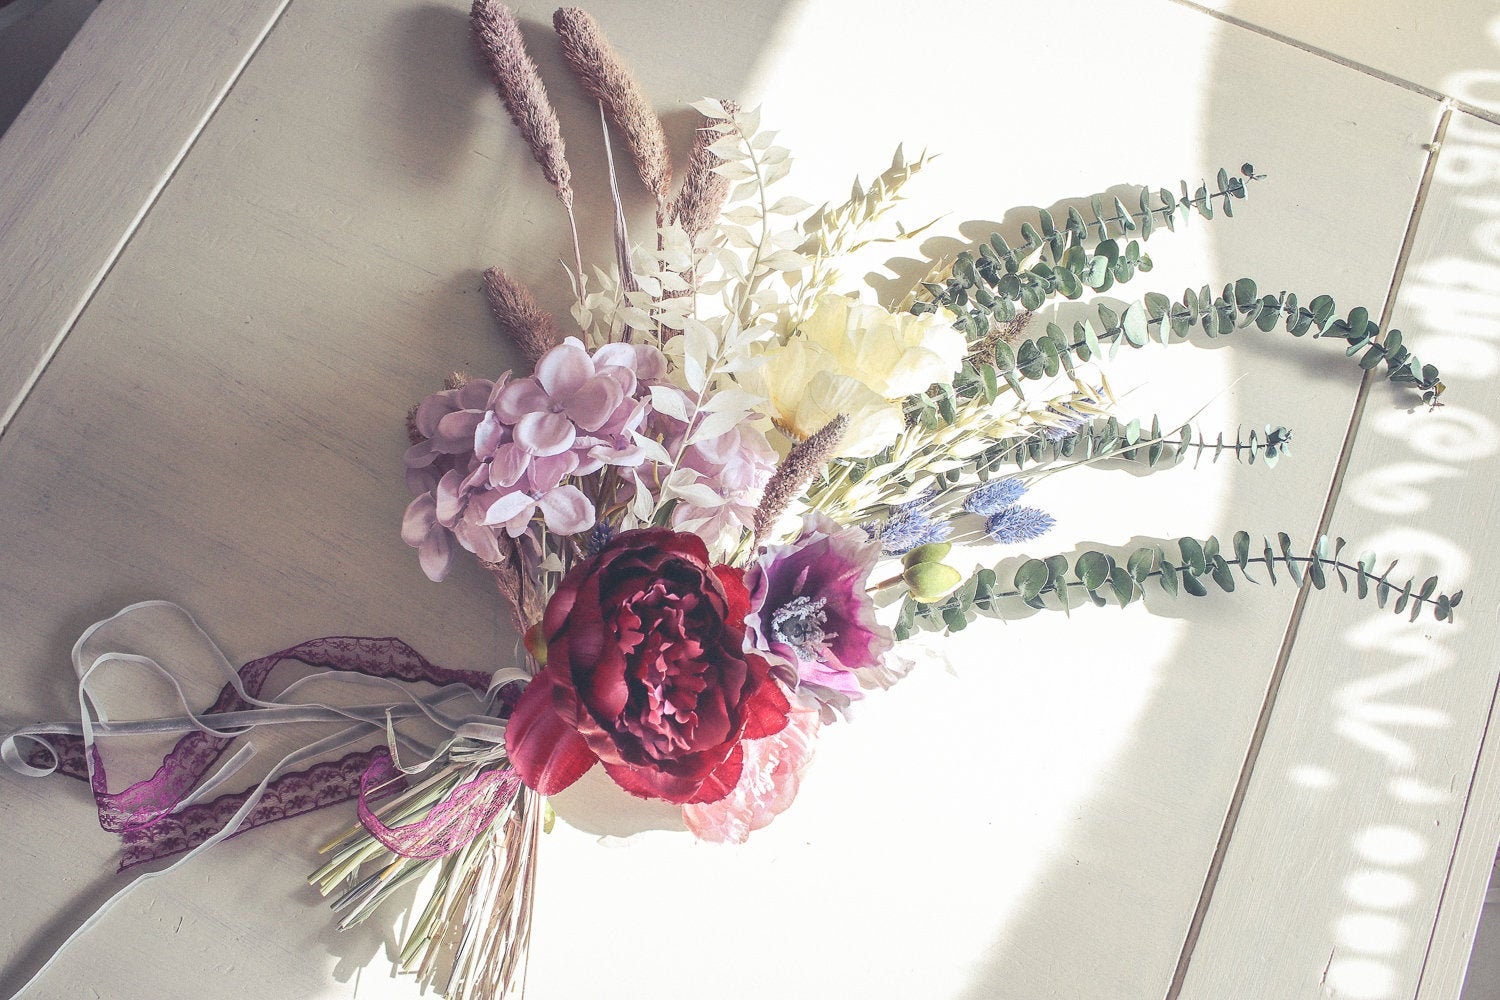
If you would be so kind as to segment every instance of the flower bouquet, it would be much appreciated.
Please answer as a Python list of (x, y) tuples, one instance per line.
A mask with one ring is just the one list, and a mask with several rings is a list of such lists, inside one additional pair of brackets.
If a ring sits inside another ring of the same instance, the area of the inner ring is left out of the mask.
[[(226, 673), (229, 684), (215, 706), (135, 729), (85, 713), (81, 723), (34, 726), (6, 738), (6, 760), (29, 774), (60, 770), (93, 780), (103, 819), (126, 837), (128, 863), (205, 850), (238, 830), (333, 801), (355, 799), (358, 824), (326, 846), (327, 862), (310, 877), (349, 925), (367, 919), (404, 888), (421, 891), (398, 960), (452, 998), (513, 995), (523, 980), (540, 838), (552, 819), (545, 801), (597, 766), (628, 794), (673, 803), (696, 838), (738, 844), (792, 806), (822, 727), (844, 723), (860, 700), (913, 670), (902, 643), (922, 632), (958, 632), (982, 616), (1234, 590), (1238, 579), (1339, 584), (1398, 612), (1448, 619), (1463, 597), (1379, 568), (1373, 555), (1346, 556), (1343, 539), (1197, 539), (977, 566), (976, 548), (1033, 542), (1053, 525), (1027, 493), (1039, 478), (1106, 460), (1155, 467), (1205, 453), (1273, 465), (1288, 454), (1291, 430), (1271, 426), (1227, 439), (1194, 426), (1121, 418), (1101, 365), (1120, 350), (1254, 329), (1343, 340), (1353, 366), (1439, 406), (1440, 375), (1359, 307), (1340, 317), (1331, 298), (1263, 293), (1250, 278), (1172, 299), (1153, 293), (1122, 308), (1095, 300), (1153, 266), (1143, 244), (1162, 229), (1233, 212), (1259, 175), (1248, 165), (1193, 187), (1146, 189), (1027, 221), (1016, 244), (998, 235), (931, 268), (902, 298), (865, 302), (845, 286), (839, 263), (868, 245), (921, 233), (888, 220), (904, 189), (929, 161), (897, 152), (889, 168), (842, 203), (816, 207), (781, 190), (792, 160), (754, 111), (707, 99), (683, 179), (674, 186), (664, 127), (588, 14), (564, 8), (554, 18), (563, 53), (615, 142), (656, 201), (655, 226), (631, 236), (611, 164), (614, 260), (588, 268), (573, 226), (571, 315), (562, 323), (501, 269), (486, 271), (483, 290), (520, 363), (495, 377), (457, 375), (409, 412), (404, 539), (435, 582), (470, 555), (491, 573), (525, 649), (494, 677), (441, 670), (392, 640), (318, 639)], [(476, 0), (471, 18), (480, 53), (518, 129), (571, 222), (576, 201), (559, 122), (511, 12), (494, 0)], [(292, 754), (251, 792), (215, 797), (209, 770), (243, 727), (293, 720), (346, 723), (348, 730)], [(436, 690), (331, 706), (264, 686), (274, 664), (290, 658), (389, 688), (425, 681)], [(122, 793), (107, 793), (98, 740), (140, 732), (184, 733), (158, 775)], [(155, 628), (195, 630), (176, 610), (146, 607)], [(378, 732), (385, 745), (328, 762), (331, 751)], [(1058, 300), (1081, 303), (1070, 324), (1040, 318)], [(80, 684), (103, 659), (79, 643)], [(115, 618), (85, 639), (105, 640)]]

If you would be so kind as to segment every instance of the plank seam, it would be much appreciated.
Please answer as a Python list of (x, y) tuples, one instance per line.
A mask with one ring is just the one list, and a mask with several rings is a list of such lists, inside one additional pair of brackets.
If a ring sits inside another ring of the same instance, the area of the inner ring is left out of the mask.
[[(1187, 973), (1208, 912), (1266, 735), (1312, 588), (1305, 582), (1295, 599), (1260, 710), (1184, 943), (1164, 1000), (1180, 1000)], [(1437, 158), (1456, 102), (1444, 101), (1431, 142), (1426, 146), (1427, 156), (1387, 291), (1380, 321), (1381, 330), (1387, 329), (1410, 256), (1436, 168)], [(1318, 523), (1317, 535), (1327, 533), (1342, 486), (1370, 389), (1377, 377), (1374, 371), (1367, 371), (1360, 382), (1350, 420)]]
[(1432, 99), (1442, 101), (1457, 109), (1495, 124), (1500, 124), (1500, 111), (1463, 101), (1441, 91), (1311, 44), (1247, 20), (1204, 5), (1194, 0), (1172, 0), (1177, 4), (1234, 26), (1286, 45), (1389, 84)]
[[(82, 291), (75, 305), (62, 322), (57, 334), (44, 350), (34, 369), (21, 386), (0, 418), (0, 439), (8, 431), (18, 413), (125, 250), (196, 143), (270, 33), (282, 18), (292, 0), (282, 0), (246, 49), (221, 88), (215, 95), (155, 184), (146, 194), (139, 208), (130, 220), (92, 279)], [(103, 9), (90, 16), (98, 16)]]

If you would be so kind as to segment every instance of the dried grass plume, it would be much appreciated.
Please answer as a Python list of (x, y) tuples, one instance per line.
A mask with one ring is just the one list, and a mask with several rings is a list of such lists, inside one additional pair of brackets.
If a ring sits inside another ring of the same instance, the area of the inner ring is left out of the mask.
[[(706, 117), (696, 133), (682, 187), (672, 203), (670, 216), (694, 241), (716, 221), (731, 187), (730, 180), (713, 169), (724, 161), (708, 148), (721, 136), (711, 128), (724, 120)], [(731, 114), (738, 112), (738, 107), (733, 101), (720, 101), (721, 105)]]
[(801, 495), (817, 474), (834, 455), (834, 451), (848, 426), (849, 417), (841, 413), (822, 428), (793, 447), (767, 484), (754, 519), (755, 544), (759, 545), (771, 532), (775, 524), (797, 497)]
[(571, 210), (573, 199), (570, 169), (565, 158), (565, 148), (559, 123), (535, 64), (526, 53), (518, 22), (513, 12), (497, 0), (475, 0), (471, 10), (471, 24), (474, 40), (507, 109), (547, 180), (556, 190), (558, 198)]
[(540, 308), (527, 288), (507, 275), (497, 267), (484, 271), (484, 289), (491, 311), (502, 330), (517, 348), (529, 366), (533, 367), (542, 355), (560, 341), (560, 332), (552, 316)]
[(554, 15), (554, 27), (561, 41), (564, 56), (587, 93), (600, 102), (627, 144), (642, 180), (661, 205), (667, 203), (671, 179), (671, 164), (663, 127), (625, 63), (614, 53), (600, 28), (590, 15), (578, 8), (559, 8)]

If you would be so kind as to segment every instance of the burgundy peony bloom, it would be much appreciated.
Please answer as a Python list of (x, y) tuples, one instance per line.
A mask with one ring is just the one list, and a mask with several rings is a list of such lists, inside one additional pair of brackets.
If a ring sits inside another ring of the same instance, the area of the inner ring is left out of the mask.
[(598, 760), (614, 781), (633, 794), (682, 804), (718, 801), (736, 787), (743, 767), (743, 741), (773, 736), (786, 726), (790, 704), (761, 656), (745, 650), (745, 616), (750, 601), (738, 569), (710, 565), (706, 547), (698, 537), (653, 527), (621, 533), (566, 575), (549, 602), (542, 621), (547, 665), (528, 685), (509, 719), (506, 742), (509, 758), (527, 785), (547, 795), (570, 786)]

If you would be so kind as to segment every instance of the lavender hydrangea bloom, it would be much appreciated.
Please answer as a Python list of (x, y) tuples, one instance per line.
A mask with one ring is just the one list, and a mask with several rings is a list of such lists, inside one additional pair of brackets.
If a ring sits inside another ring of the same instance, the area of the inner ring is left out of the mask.
[(817, 698), (827, 718), (861, 696), (861, 675), (878, 670), (895, 641), (890, 630), (876, 622), (873, 601), (867, 590), (870, 575), (880, 555), (878, 546), (858, 528), (847, 528), (816, 511), (805, 518), (802, 531), (792, 543), (767, 546), (759, 558), (746, 569), (745, 582), (751, 598), (751, 610), (745, 619), (750, 641), (772, 661), (773, 669), (788, 686)]
[(1017, 503), (1027, 491), (1026, 485), (1016, 478), (1009, 477), (1001, 479), (988, 481), (975, 488), (965, 499), (962, 506), (966, 512), (983, 515), (994, 515)]
[(1055, 524), (1055, 519), (1044, 511), (1036, 508), (1023, 506), (1013, 506), (989, 516), (985, 523), (985, 530), (989, 537), (1001, 543), (1012, 544), (1037, 538), (1049, 531)]
[(479, 380), (427, 397), (414, 414), (413, 427), (424, 439), (406, 452), (407, 479), (415, 498), (403, 518), (402, 539), (418, 549), (422, 568), (431, 579), (440, 580), (449, 570), (456, 543), (485, 562), (499, 560), (501, 534), (522, 541), (538, 519), (556, 534), (577, 534), (593, 528), (598, 515), (593, 503), (575, 482), (605, 466), (636, 467), (645, 460), (634, 437), (648, 410), (643, 379), (663, 374), (666, 363), (657, 349), (642, 345), (612, 345), (591, 356), (578, 339), (572, 337), (543, 355), (532, 377), (494, 382)]

